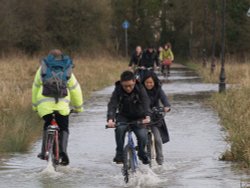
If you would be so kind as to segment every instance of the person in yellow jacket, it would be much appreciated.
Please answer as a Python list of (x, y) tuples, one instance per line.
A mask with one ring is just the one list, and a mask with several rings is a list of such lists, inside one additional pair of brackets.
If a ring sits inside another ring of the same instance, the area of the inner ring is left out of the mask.
[[(67, 94), (62, 97), (57, 98), (45, 95), (44, 93), (45, 87), (43, 77), (44, 61), (43, 59), (42, 64), (36, 73), (32, 88), (32, 107), (34, 111), (38, 112), (38, 115), (44, 119), (43, 137), (41, 151), (38, 155), (39, 158), (43, 160), (45, 159), (45, 146), (46, 132), (47, 128), (51, 123), (54, 115), (56, 121), (59, 126), (60, 130), (59, 135), (59, 146), (61, 162), (61, 165), (69, 165), (69, 158), (67, 152), (67, 147), (69, 132), (69, 127), (68, 129), (69, 121), (69, 116), (71, 109), (75, 112), (83, 112), (83, 101), (82, 92), (79, 84), (76, 78), (71, 72), (66, 84), (67, 85), (65, 89)], [(50, 51), (48, 56), (59, 58), (63, 57), (62, 51), (55, 49)]]
[(167, 43), (164, 45), (164, 49), (160, 52), (160, 56), (159, 58), (161, 62), (162, 67), (161, 71), (162, 69), (162, 74), (165, 67), (166, 67), (168, 75), (169, 73), (170, 75), (170, 67), (174, 59), (174, 55), (171, 48), (171, 43), (167, 42), (169, 43)]

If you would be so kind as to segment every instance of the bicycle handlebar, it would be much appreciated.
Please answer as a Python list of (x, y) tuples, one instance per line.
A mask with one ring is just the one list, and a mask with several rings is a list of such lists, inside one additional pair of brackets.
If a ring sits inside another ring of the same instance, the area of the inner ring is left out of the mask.
[(111, 128), (115, 128), (119, 126), (126, 125), (144, 126), (156, 125), (157, 123), (163, 119), (166, 113), (164, 109), (164, 107), (153, 107), (152, 110), (152, 114), (151, 112), (152, 120), (154, 120), (149, 123), (147, 123), (143, 124), (141, 120), (137, 121), (127, 122), (119, 122), (115, 124), (115, 127), (108, 127), (108, 125), (105, 125), (105, 127), (106, 129)]
[[(126, 122), (119, 122), (115, 123), (115, 127), (112, 127), (113, 128), (115, 128), (119, 126), (126, 126), (135, 125), (136, 126), (145, 125), (141, 122), (143, 121), (138, 120), (140, 121)], [(106, 130), (107, 128), (111, 128), (111, 127), (108, 127), (108, 125), (105, 125)]]

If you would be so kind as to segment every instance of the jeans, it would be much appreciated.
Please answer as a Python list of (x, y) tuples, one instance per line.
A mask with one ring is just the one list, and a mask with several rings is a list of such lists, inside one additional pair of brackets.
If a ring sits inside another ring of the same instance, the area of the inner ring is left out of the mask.
[(162, 164), (164, 159), (162, 149), (162, 140), (159, 128), (154, 126), (152, 126), (151, 129), (154, 135), (155, 143), (156, 156), (156, 160), (158, 164)]
[[(132, 126), (132, 130), (135, 134), (137, 138), (138, 142), (139, 151), (138, 152), (138, 156), (142, 158), (146, 158), (147, 157), (147, 153), (145, 151), (145, 147), (148, 141), (148, 137), (147, 136), (148, 130), (145, 128), (138, 127), (136, 126)], [(116, 151), (116, 156), (121, 157), (123, 154), (124, 141), (127, 128), (127, 126), (125, 125), (123, 126), (118, 126), (115, 130), (116, 146), (117, 144)]]

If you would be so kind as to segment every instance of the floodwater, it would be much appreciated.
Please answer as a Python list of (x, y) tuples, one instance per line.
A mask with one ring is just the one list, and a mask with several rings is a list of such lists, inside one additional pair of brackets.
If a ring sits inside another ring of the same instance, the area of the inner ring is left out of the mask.
[(226, 133), (219, 124), (219, 119), (216, 112), (202, 102), (209, 96), (211, 92), (217, 92), (218, 88), (218, 84), (208, 84), (202, 83), (199, 77), (192, 71), (185, 68), (177, 68), (170, 71), (171, 75), (166, 78), (160, 77), (163, 81), (163, 88), (167, 94), (172, 107), (171, 112), (166, 115), (165, 118), (170, 134), (170, 142), (163, 145), (165, 160), (164, 166), (153, 165), (151, 169), (147, 166), (140, 163), (137, 173), (132, 176), (129, 183), (125, 185), (121, 171), (121, 165), (117, 165), (112, 162), (115, 152), (114, 130), (104, 128), (105, 124), (107, 104), (114, 86), (108, 87), (93, 94), (92, 98), (85, 103), (85, 112), (77, 115), (73, 114), (71, 118), (70, 134), (68, 150), (71, 162), (69, 166), (65, 167), (59, 167), (56, 173), (53, 169), (46, 161), (39, 160), (36, 156), (40, 149), (41, 139), (34, 144), (29, 152), (24, 154), (17, 153), (6, 156), (1, 156), (0, 163), (0, 187), (7, 188), (15, 187), (42, 188), (55, 188), (59, 187), (76, 188), (108, 188), (127, 187), (182, 188), (245, 188), (250, 186), (250, 176), (245, 172), (236, 169), (232, 163), (221, 161), (218, 159), (228, 146), (225, 140)]

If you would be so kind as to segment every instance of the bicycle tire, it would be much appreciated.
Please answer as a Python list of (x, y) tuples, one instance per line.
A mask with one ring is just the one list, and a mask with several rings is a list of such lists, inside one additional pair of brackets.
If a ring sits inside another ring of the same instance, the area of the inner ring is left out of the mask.
[(46, 159), (48, 162), (51, 161), (53, 165), (53, 160), (54, 156), (53, 158), (54, 153), (53, 155), (54, 149), (54, 135), (48, 134), (47, 137), (46, 152)]
[(48, 134), (47, 139), (48, 137), (47, 142), (47, 148), (46, 146), (48, 154), (47, 155), (47, 159), (46, 159), (47, 161), (52, 163), (52, 165), (56, 171), (56, 167), (59, 163), (59, 146), (58, 139), (55, 139), (55, 133), (53, 134)]
[(133, 160), (133, 152), (130, 146), (128, 145), (126, 145), (123, 151), (123, 166), (122, 170), (124, 178), (125, 183), (128, 183), (129, 181), (129, 170), (135, 171), (135, 162)]

